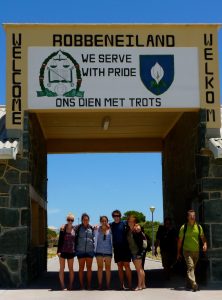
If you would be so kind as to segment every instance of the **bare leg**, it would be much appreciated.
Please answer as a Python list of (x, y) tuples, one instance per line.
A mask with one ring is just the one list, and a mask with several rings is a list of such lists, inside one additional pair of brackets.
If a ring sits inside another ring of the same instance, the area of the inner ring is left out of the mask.
[(80, 258), (78, 259), (79, 265), (79, 276), (80, 288), (82, 289), (84, 288), (83, 281), (84, 270), (86, 259), (84, 258)]
[(119, 277), (121, 288), (124, 288), (124, 277), (123, 266), (123, 262), (119, 262), (117, 263), (118, 267), (118, 271)]
[(142, 258), (142, 268), (145, 269), (145, 263), (146, 257), (146, 253), (147, 252), (143, 253)]
[(60, 266), (59, 275), (60, 283), (62, 291), (65, 287), (64, 282), (64, 275), (65, 263), (65, 259), (61, 257), (59, 257)]
[(138, 284), (136, 289), (134, 290), (140, 290), (145, 287), (145, 275), (144, 271), (142, 267), (142, 261), (141, 259), (137, 259), (133, 261), (134, 264), (137, 272), (138, 280)]
[(74, 279), (74, 273), (73, 269), (74, 259), (68, 259), (67, 262), (68, 262), (69, 276), (69, 288), (67, 289), (72, 290), (73, 283)]
[(106, 277), (106, 285), (107, 289), (110, 289), (111, 271), (111, 259), (110, 257), (106, 257), (105, 259), (105, 263)]
[(87, 288), (90, 289), (91, 287), (92, 271), (92, 264), (93, 258), (86, 258), (86, 262), (87, 274)]
[(98, 276), (98, 285), (99, 289), (102, 289), (102, 285), (103, 271), (103, 257), (97, 257), (96, 260), (97, 258), (98, 273), (97, 272)]
[(125, 268), (126, 275), (128, 283), (128, 286), (130, 290), (132, 287), (132, 273), (130, 267), (130, 262), (123, 262), (123, 264)]

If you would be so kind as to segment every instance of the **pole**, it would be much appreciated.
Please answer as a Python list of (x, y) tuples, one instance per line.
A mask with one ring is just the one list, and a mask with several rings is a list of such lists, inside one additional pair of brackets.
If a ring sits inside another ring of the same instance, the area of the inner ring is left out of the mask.
[(152, 212), (152, 256), (154, 256), (154, 230), (153, 217), (153, 210)]
[(152, 214), (152, 255), (153, 257), (155, 253), (154, 252), (154, 224), (153, 219), (154, 221), (153, 213), (154, 215), (155, 208), (156, 207), (152, 206), (151, 205), (150, 210)]

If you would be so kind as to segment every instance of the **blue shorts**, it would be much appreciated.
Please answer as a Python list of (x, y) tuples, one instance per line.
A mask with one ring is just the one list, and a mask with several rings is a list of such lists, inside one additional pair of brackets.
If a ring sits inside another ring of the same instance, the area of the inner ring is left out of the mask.
[(94, 256), (99, 257), (108, 257), (112, 258), (112, 254), (108, 254), (100, 253), (99, 252), (94, 254), (96, 255)]
[(86, 252), (78, 251), (74, 254), (76, 254), (77, 258), (92, 258), (96, 255), (95, 254), (94, 252)]
[(142, 255), (132, 255), (132, 261), (136, 260), (140, 260), (138, 259), (142, 260)]

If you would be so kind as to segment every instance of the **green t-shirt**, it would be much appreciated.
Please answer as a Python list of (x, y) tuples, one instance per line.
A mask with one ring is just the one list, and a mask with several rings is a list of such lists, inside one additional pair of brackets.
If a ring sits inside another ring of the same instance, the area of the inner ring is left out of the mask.
[[(184, 243), (183, 246), (183, 250), (188, 251), (198, 252), (199, 250), (199, 232), (198, 225), (196, 222), (193, 226), (188, 224), (187, 225), (187, 229), (185, 235)], [(181, 239), (182, 241), (184, 234), (184, 225), (181, 226), (179, 233), (179, 239)], [(202, 236), (204, 235), (202, 227), (199, 224), (200, 228), (200, 236)]]
[(133, 235), (130, 229), (127, 234), (127, 238), (129, 246), (129, 248), (131, 252), (132, 255), (137, 255), (139, 250), (139, 249), (133, 237)]

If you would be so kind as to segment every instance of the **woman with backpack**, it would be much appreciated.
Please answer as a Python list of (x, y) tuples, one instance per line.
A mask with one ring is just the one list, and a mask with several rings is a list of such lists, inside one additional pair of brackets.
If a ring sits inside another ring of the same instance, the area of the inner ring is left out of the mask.
[(93, 227), (89, 224), (89, 220), (90, 220), (89, 216), (87, 213), (83, 213), (81, 217), (81, 224), (75, 227), (76, 237), (75, 241), (76, 245), (76, 255), (78, 259), (79, 265), (79, 280), (81, 289), (85, 288), (83, 282), (84, 270), (86, 264), (87, 274), (87, 289), (91, 289), (92, 269), (92, 265), (94, 254), (94, 231)]
[(128, 228), (127, 233), (127, 242), (128, 240), (129, 247), (131, 254), (132, 260), (136, 269), (138, 278), (138, 284), (134, 291), (137, 291), (146, 288), (145, 283), (145, 273), (143, 269), (142, 264), (143, 253), (147, 247), (147, 243), (146, 238), (144, 234), (141, 230), (139, 231), (135, 231), (136, 220), (136, 216), (130, 215), (127, 219)]
[(75, 230), (73, 225), (72, 224), (74, 221), (74, 216), (71, 212), (66, 216), (67, 224), (63, 225), (60, 230), (59, 237), (58, 245), (57, 254), (59, 258), (60, 267), (59, 276), (61, 288), (63, 290), (65, 289), (64, 278), (65, 260), (67, 259), (68, 266), (69, 272), (69, 283), (68, 290), (71, 290), (72, 288), (73, 283), (74, 279), (74, 273), (73, 269), (75, 250)]

